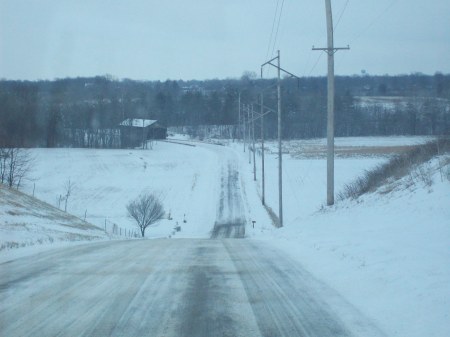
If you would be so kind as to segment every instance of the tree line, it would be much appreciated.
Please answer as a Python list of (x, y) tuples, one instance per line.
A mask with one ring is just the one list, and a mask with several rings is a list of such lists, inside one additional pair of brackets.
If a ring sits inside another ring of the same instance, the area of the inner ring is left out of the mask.
[[(240, 79), (232, 79), (196, 81), (137, 81), (126, 79), (118, 80), (108, 76), (69, 78), (50, 81), (22, 81), (0, 80), (0, 147), (24, 147), (89, 146), (93, 144), (113, 144), (117, 138), (116, 130), (119, 123), (126, 118), (143, 118), (156, 119), (164, 126), (233, 125), (238, 125), (238, 100), (246, 104), (258, 101), (260, 93), (264, 92), (264, 104), (276, 110), (276, 79), (258, 79), (254, 74), (246, 72)], [(341, 76), (336, 78), (336, 136), (398, 135), (437, 135), (450, 133), (450, 75), (437, 73), (433, 76), (420, 74), (393, 76)], [(310, 77), (297, 80), (286, 78), (282, 80), (283, 137), (288, 138), (300, 138), (323, 137), (326, 131), (326, 77)], [(265, 131), (268, 138), (276, 138), (276, 115), (272, 113), (265, 118)], [(380, 96), (390, 98), (397, 103), (388, 105), (381, 103), (369, 103), (363, 99)]]

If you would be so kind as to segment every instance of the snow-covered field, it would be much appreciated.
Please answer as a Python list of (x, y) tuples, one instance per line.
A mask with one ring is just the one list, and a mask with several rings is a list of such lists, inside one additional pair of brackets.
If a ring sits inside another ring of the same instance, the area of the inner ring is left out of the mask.
[[(379, 106), (384, 109), (394, 111), (397, 107), (404, 108), (409, 104), (413, 104), (413, 106), (420, 106), (429, 98), (425, 97), (421, 97), (389, 96), (355, 96), (355, 104), (361, 107), (368, 107)], [(450, 102), (448, 99), (441, 98), (436, 100), (445, 106), (446, 105), (448, 110)]]
[[(107, 150), (85, 149), (36, 149), (32, 150), (36, 160), (36, 166), (33, 171), (36, 197), (57, 206), (60, 195), (64, 195), (64, 185), (69, 179), (75, 185), (74, 190), (68, 201), (68, 212), (84, 218), (85, 212), (87, 221), (104, 229), (106, 219), (107, 231), (113, 223), (122, 228), (131, 229), (136, 228), (134, 220), (127, 216), (126, 204), (144, 192), (152, 192), (159, 196), (163, 203), (167, 214), (166, 218), (147, 230), (147, 237), (165, 237), (170, 236), (177, 222), (183, 229), (177, 234), (178, 238), (185, 235), (185, 227), (190, 237), (207, 237), (215, 220), (216, 200), (205, 196), (214, 195), (219, 185), (218, 172), (221, 164), (215, 153), (204, 148), (161, 142), (155, 144), (153, 150)], [(31, 193), (33, 186), (29, 183), (24, 190)], [(168, 220), (169, 213), (172, 220)]]
[[(134, 221), (127, 216), (125, 205), (144, 191), (152, 191), (161, 196), (166, 210), (173, 220), (165, 219), (147, 231), (147, 237), (209, 237), (216, 219), (222, 168), (234, 160), (240, 173), (239, 179), (247, 224), (246, 236), (250, 239), (263, 241), (282, 250), (297, 260), (316, 277), (335, 289), (384, 330), (388, 336), (450, 336), (450, 244), (450, 182), (436, 169), (440, 162), (436, 160), (429, 164), (433, 169), (433, 186), (425, 186), (419, 181), (412, 185), (406, 179), (389, 193), (373, 193), (354, 201), (339, 202), (330, 208), (324, 206), (326, 195), (326, 162), (323, 157), (324, 140), (292, 141), (284, 146), (283, 173), (284, 229), (275, 229), (266, 211), (261, 205), (261, 156), (257, 155), (257, 182), (253, 181), (253, 165), (249, 164), (248, 150), (244, 153), (242, 143), (228, 141), (224, 146), (185, 141), (179, 136), (177, 142), (185, 142), (191, 146), (174, 143), (157, 142), (152, 150), (33, 149), (37, 164), (33, 171), (36, 197), (56, 206), (68, 179), (76, 185), (68, 203), (68, 212), (82, 218), (100, 227), (115, 223), (123, 228), (134, 229)], [(407, 146), (425, 142), (427, 137), (371, 137), (335, 139), (337, 147), (346, 148), (345, 155), (337, 155), (335, 165), (336, 193), (365, 171), (387, 160), (389, 156)], [(266, 202), (278, 214), (278, 184), (276, 143), (267, 144), (266, 161)], [(34, 185), (29, 182), (23, 190), (31, 195)], [(182, 230), (174, 234), (173, 229), (178, 222)], [(352, 148), (356, 149), (367, 148), (350, 156)], [(313, 156), (301, 155), (308, 150), (317, 154)], [(373, 151), (378, 147), (384, 147), (382, 152)], [(252, 220), (256, 221), (254, 229), (251, 224)]]

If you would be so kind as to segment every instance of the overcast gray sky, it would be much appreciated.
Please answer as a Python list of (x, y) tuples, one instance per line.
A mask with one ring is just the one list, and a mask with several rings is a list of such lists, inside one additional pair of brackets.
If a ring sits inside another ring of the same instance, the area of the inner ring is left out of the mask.
[[(254, 71), (259, 74), (260, 65), (280, 48), (282, 67), (300, 76), (324, 75), (326, 71), (326, 56), (311, 50), (311, 46), (321, 47), (326, 45), (325, 0), (77, 0), (0, 0), (0, 77), (10, 79), (44, 79), (111, 74), (115, 77), (147, 80), (232, 78), (241, 76), (244, 71)], [(433, 74), (437, 71), (450, 74), (450, 0), (332, 0), (335, 29), (335, 46), (350, 46), (352, 50), (336, 53), (336, 74), (357, 75), (363, 70), (370, 74), (408, 74), (414, 72)], [(283, 5), (279, 27), (277, 14), (274, 24), (275, 12)], [(274, 70), (264, 76), (275, 76)]]

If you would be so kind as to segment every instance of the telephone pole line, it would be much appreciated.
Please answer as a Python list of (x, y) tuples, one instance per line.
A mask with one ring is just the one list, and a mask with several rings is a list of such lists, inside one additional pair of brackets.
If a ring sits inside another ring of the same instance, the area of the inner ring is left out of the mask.
[(238, 131), (238, 135), (240, 134), (242, 136), (241, 119), (241, 102), (240, 104), (241, 98), (241, 94), (239, 91), (238, 96)]
[(253, 171), (254, 181), (256, 181), (256, 171), (255, 150), (255, 127), (254, 122), (255, 124), (254, 113), (254, 108), (252, 103), (251, 105), (251, 109), (252, 127), (252, 134), (253, 152)]
[(248, 129), (248, 146), (249, 160), (249, 164), (251, 164), (251, 137), (250, 120), (250, 107), (248, 103), (246, 106), (247, 113)]
[(350, 50), (349, 46), (341, 48), (335, 48), (334, 45), (331, 0), (325, 0), (327, 28), (327, 48), (316, 48), (313, 46), (312, 50), (318, 50), (325, 51), (328, 55), (328, 65), (327, 88), (328, 93), (327, 102), (327, 205), (330, 206), (334, 204), (334, 123), (334, 103), (335, 91), (334, 84), (335, 86), (334, 75), (334, 54), (339, 50)]
[[(278, 169), (279, 192), (279, 215), (280, 227), (283, 227), (283, 213), (282, 190), (282, 138), (281, 131), (282, 133), (281, 120), (281, 71), (293, 77), (299, 79), (299, 77), (291, 73), (284, 69), (280, 65), (280, 50), (277, 51), (277, 56), (268, 61), (261, 65), (261, 79), (263, 72), (263, 67), (266, 65), (271, 65), (277, 69), (277, 93), (278, 131)], [(277, 65), (271, 62), (277, 59)]]
[(265, 205), (265, 173), (264, 152), (265, 152), (264, 145), (264, 120), (263, 99), (263, 92), (261, 92), (261, 123), (260, 121), (261, 127), (261, 141), (262, 161), (261, 165), (262, 183), (262, 205)]
[[(277, 111), (269, 108), (263, 105), (263, 92), (261, 92), (260, 97), (260, 103), (254, 102), (252, 106), (255, 104), (261, 106), (261, 112), (259, 113), (253, 108), (253, 114), (252, 122), (256, 121), (256, 120), (260, 119), (260, 126), (261, 146), (262, 151), (261, 156), (261, 160), (262, 188), (262, 205), (265, 205), (265, 160), (264, 153), (265, 149), (264, 144), (264, 115), (271, 113), (277, 113)], [(256, 176), (256, 168), (254, 171)], [(265, 109), (268, 111), (264, 112), (264, 110)], [(256, 138), (254, 138), (254, 139), (256, 143)], [(255, 159), (254, 162), (255, 164)]]
[[(243, 128), (242, 132), (243, 142), (243, 148), (245, 154), (246, 146), (246, 131), (245, 116), (245, 112), (243, 108), (242, 115), (242, 122)], [(244, 106), (241, 107), (244, 108)]]
[(278, 118), (278, 152), (279, 156), (278, 160), (279, 164), (279, 215), (280, 227), (284, 226), (283, 225), (283, 218), (282, 195), (282, 139), (281, 132), (282, 128), (281, 127), (281, 86), (280, 63), (280, 52), (278, 49), (277, 54), (277, 84)]

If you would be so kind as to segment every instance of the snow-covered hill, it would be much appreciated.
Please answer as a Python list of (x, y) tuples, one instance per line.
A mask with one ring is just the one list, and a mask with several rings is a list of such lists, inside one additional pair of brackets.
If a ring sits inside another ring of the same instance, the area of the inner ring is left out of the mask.
[(88, 241), (106, 239), (107, 235), (101, 229), (78, 218), (62, 211), (44, 202), (15, 190), (0, 185), (0, 251), (5, 251), (17, 248), (42, 246), (51, 243), (59, 244), (64, 243), (82, 241)]

